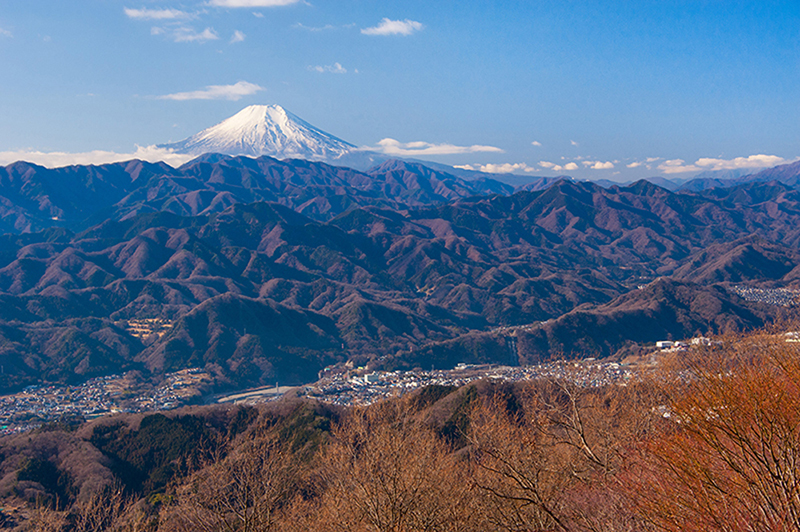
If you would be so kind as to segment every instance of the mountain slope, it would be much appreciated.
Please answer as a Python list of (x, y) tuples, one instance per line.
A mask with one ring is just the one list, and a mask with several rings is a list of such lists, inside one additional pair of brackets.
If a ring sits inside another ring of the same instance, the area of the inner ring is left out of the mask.
[(355, 149), (355, 146), (316, 128), (278, 105), (254, 105), (246, 108), (233, 116), (182, 141), (170, 144), (164, 144), (159, 147), (173, 150), (177, 153), (200, 155), (207, 153), (217, 153), (235, 156), (242, 155), (257, 157), (266, 155), (280, 159), (295, 158), (314, 160), (335, 160)]
[(660, 279), (643, 288), (624, 295), (607, 304), (588, 309), (577, 309), (555, 320), (519, 333), (519, 348), (522, 362), (534, 363), (555, 358), (605, 357), (632, 343), (652, 343), (663, 339), (679, 340), (694, 336), (761, 327), (777, 314), (775, 307), (749, 303), (720, 287), (705, 286)]

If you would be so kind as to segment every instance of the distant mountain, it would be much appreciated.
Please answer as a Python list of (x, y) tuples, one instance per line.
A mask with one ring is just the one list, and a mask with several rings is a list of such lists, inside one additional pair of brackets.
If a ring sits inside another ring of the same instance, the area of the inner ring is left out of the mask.
[(87, 218), (101, 209), (106, 208), (121, 200), (133, 190), (146, 186), (152, 177), (172, 174), (174, 169), (163, 163), (151, 163), (135, 160), (126, 162), (94, 166), (73, 166), (51, 169), (25, 162), (18, 162), (0, 168), (0, 233), (14, 233), (38, 231), (48, 227), (77, 227)]
[(717, 188), (729, 188), (752, 182), (764, 182), (775, 181), (800, 190), (800, 161), (782, 165), (757, 171), (750, 169), (727, 170), (704, 172), (695, 176), (690, 180), (681, 185), (677, 190), (697, 192)]
[(712, 170), (704, 171), (694, 175), (691, 179), (711, 179), (723, 181), (727, 181), (735, 179), (740, 179), (755, 173), (758, 171), (751, 168), (738, 168), (740, 169), (718, 170)]
[(315, 127), (278, 105), (253, 105), (246, 108), (233, 116), (182, 141), (158, 146), (183, 154), (196, 155), (215, 153), (235, 156), (244, 155), (253, 157), (266, 156), (282, 159), (286, 158), (331, 161), (338, 159), (354, 150), (355, 146)]
[(680, 181), (673, 180), (658, 176), (644, 178), (650, 182), (668, 190), (673, 191), (677, 190), (681, 185)]
[(750, 176), (751, 180), (759, 182), (776, 181), (790, 186), (796, 189), (800, 189), (800, 160), (786, 165), (780, 165), (762, 170)]
[(469, 181), (488, 179), (501, 182), (516, 187), (522, 187), (530, 184), (546, 182), (548, 184), (560, 179), (565, 179), (572, 180), (572, 178), (566, 175), (556, 176), (547, 176), (523, 175), (512, 173), (492, 173), (475, 170), (471, 170), (461, 167), (447, 165), (430, 161), (412, 159), (408, 159), (409, 162), (422, 164), (427, 167), (453, 175)]
[(158, 164), (135, 161), (96, 166), (78, 166), (50, 169), (29, 163), (19, 162), (0, 169), (0, 233), (36, 232), (49, 227), (60, 227), (79, 231), (108, 219), (123, 219), (142, 213), (163, 211), (188, 216), (219, 212), (234, 204), (267, 201), (279, 202), (318, 220), (328, 220), (355, 207), (371, 206), (398, 209), (430, 204), (474, 195), (496, 193), (511, 194), (513, 187), (488, 179), (469, 181), (414, 163), (392, 160), (363, 172), (344, 167), (300, 159), (279, 160), (264, 156), (257, 158), (205, 154), (176, 169), (162, 163)]

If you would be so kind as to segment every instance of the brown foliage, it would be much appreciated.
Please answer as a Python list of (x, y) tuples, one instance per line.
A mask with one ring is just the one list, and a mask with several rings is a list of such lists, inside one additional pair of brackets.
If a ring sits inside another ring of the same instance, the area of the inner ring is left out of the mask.
[(279, 513), (290, 497), (296, 487), (296, 476), (300, 469), (293, 456), (285, 451), (276, 440), (269, 438), (248, 440), (227, 457), (197, 473), (180, 488), (176, 496), (177, 502), (164, 511), (162, 530), (215, 532), (220, 531), (263, 532), (275, 529)]
[(160, 499), (157, 524), (118, 490), (111, 489), (88, 499), (78, 499), (66, 513), (38, 507), (26, 530), (77, 530), (201, 532), (286, 530), (331, 532), (478, 531), (587, 531), (598, 532), (799, 530), (800, 518), (800, 345), (785, 342), (783, 337), (763, 333), (742, 337), (727, 336), (724, 344), (686, 352), (656, 372), (651, 380), (599, 387), (581, 387), (565, 381), (540, 381), (510, 385), (485, 383), (449, 394), (444, 389), (420, 398), (406, 397), (333, 415), (307, 407), (275, 411), (231, 440), (226, 454), (187, 478), (177, 478)]
[(684, 383), (673, 387), (669, 415), (675, 423), (673, 434), (653, 442), (648, 448), (639, 482), (634, 483), (641, 512), (660, 530), (711, 531), (797, 530), (800, 526), (800, 349), (773, 335), (759, 334), (743, 338), (729, 338), (725, 345), (688, 356), (677, 368)]
[(325, 452), (321, 471), (327, 488), (321, 500), (315, 523), (308, 523), (316, 530), (400, 532), (405, 531), (449, 531), (470, 530), (474, 517), (471, 512), (472, 500), (469, 478), (470, 463), (460, 458), (428, 428), (417, 421), (407, 401), (391, 401), (356, 411), (334, 429), (332, 442)]

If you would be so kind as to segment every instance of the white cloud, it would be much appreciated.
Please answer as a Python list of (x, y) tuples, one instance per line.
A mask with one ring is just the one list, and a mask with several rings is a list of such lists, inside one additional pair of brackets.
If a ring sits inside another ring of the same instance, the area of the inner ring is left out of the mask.
[(0, 36), (11, 38), (13, 37), (13, 36), (12, 32), (3, 28), (0, 28)]
[(163, 161), (171, 166), (176, 167), (181, 165), (197, 156), (191, 155), (177, 154), (172, 151), (154, 146), (138, 147), (134, 153), (119, 153), (97, 150), (89, 152), (76, 153), (58, 152), (46, 152), (27, 150), (0, 152), (0, 165), (5, 165), (18, 161), (25, 161), (50, 168), (73, 165), (106, 164), (137, 159), (153, 162)]
[(547, 161), (540, 161), (539, 166), (544, 168), (558, 172), (564, 170), (564, 167), (560, 165)]
[(565, 170), (569, 171), (573, 171), (579, 169), (579, 167), (576, 163), (572, 162), (568, 163), (564, 165), (560, 165), (547, 161), (540, 161), (539, 166), (553, 171), (560, 172)]
[(245, 40), (246, 36), (242, 31), (236, 30), (230, 40), (230, 44), (241, 42)]
[(540, 147), (543, 145), (538, 141), (533, 141), (531, 144), (534, 146)]
[(592, 169), (600, 170), (603, 169), (610, 169), (614, 168), (614, 164), (609, 161), (605, 162), (599, 161), (583, 161), (582, 164)]
[(292, 5), (301, 1), (302, 0), (210, 0), (209, 5), (220, 7), (239, 8), (268, 7), (276, 7)]
[(492, 163), (484, 165), (478, 165), (478, 169), (482, 172), (502, 174), (523, 171), (529, 173), (539, 171), (535, 167), (531, 167), (525, 163), (515, 163), (491, 164)]
[(660, 164), (657, 168), (666, 174), (689, 172), (696, 172), (702, 169), (693, 165), (686, 165), (684, 159), (674, 159), (672, 160), (666, 160)]
[(257, 18), (264, 18), (264, 14), (260, 12), (252, 12), (253, 16)]
[(710, 158), (699, 158), (695, 165), (712, 170), (721, 170), (759, 168), (771, 167), (790, 162), (781, 157), (770, 155), (759, 154), (746, 157), (739, 157), (729, 160)]
[(309, 70), (321, 73), (329, 73), (342, 74), (347, 73), (347, 69), (346, 69), (339, 63), (337, 62), (332, 65), (318, 66), (309, 66), (308, 68)]
[(525, 163), (513, 163), (493, 164), (489, 164), (481, 165), (480, 164), (474, 165), (453, 165), (454, 168), (498, 174), (511, 173), (521, 170), (528, 173), (540, 171), (539, 169), (528, 165)]
[(182, 27), (175, 30), (173, 35), (175, 42), (203, 42), (220, 39), (218, 35), (212, 28), (207, 28), (201, 32), (197, 32), (190, 28)]
[[(651, 163), (664, 160), (661, 158), (653, 157), (649, 157), (642, 161), (634, 161), (626, 165), (627, 169), (628, 168), (634, 169), (632, 168), (646, 167), (648, 170), (652, 168)], [(617, 164), (621, 161), (615, 160), (614, 163)]]
[(394, 139), (387, 138), (380, 141), (376, 147), (370, 147), (365, 149), (379, 151), (388, 155), (405, 156), (440, 155), (460, 154), (467, 153), (486, 152), (503, 153), (502, 149), (496, 147), (479, 145), (467, 146), (459, 146), (448, 144), (434, 144), (422, 141), (406, 143), (402, 143)]
[(377, 26), (362, 29), (360, 33), (367, 35), (379, 36), (392, 35), (402, 35), (407, 36), (417, 31), (421, 31), (424, 27), (422, 23), (408, 19), (404, 20), (391, 20), (387, 18), (383, 18)]
[(657, 167), (665, 174), (707, 171), (742, 169), (754, 169), (765, 168), (787, 163), (790, 161), (781, 157), (770, 155), (759, 154), (746, 157), (739, 157), (729, 160), (714, 158), (701, 158), (692, 164), (686, 164), (683, 159), (666, 160)]
[(184, 11), (174, 9), (150, 9), (146, 8), (138, 9), (124, 8), (124, 12), (129, 18), (141, 20), (171, 20), (192, 18), (194, 16)]
[(244, 81), (240, 81), (232, 85), (214, 85), (208, 86), (201, 90), (169, 94), (157, 97), (157, 99), (182, 101), (191, 100), (227, 100), (236, 101), (246, 96), (249, 96), (265, 89), (258, 85)]
[(570, 140), (571, 145), (577, 147), (579, 146), (579, 143), (573, 140)]

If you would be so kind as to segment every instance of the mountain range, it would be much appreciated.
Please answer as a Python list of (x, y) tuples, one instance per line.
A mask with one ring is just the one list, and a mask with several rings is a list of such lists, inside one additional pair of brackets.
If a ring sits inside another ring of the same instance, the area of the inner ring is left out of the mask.
[(365, 172), (299, 159), (282, 161), (266, 156), (255, 159), (212, 154), (202, 156), (176, 169), (165, 164), (134, 161), (96, 166), (74, 166), (51, 169), (29, 163), (19, 162), (0, 168), (0, 233), (34, 232), (53, 226), (79, 231), (107, 219), (123, 219), (144, 212), (170, 212), (182, 215), (194, 215), (218, 212), (234, 204), (262, 201), (278, 202), (319, 220), (327, 220), (353, 207), (371, 205), (392, 208), (405, 208), (486, 193), (512, 193), (514, 187), (488, 179), (469, 181), (410, 162), (390, 160)]
[[(50, 169), (21, 161), (0, 169), (0, 391), (40, 382), (79, 382), (91, 377), (132, 370), (155, 376), (182, 368), (202, 367), (214, 375), (217, 389), (312, 381), (324, 366), (347, 361), (376, 368), (451, 367), (459, 362), (535, 362), (555, 357), (618, 356), (646, 342), (762, 326), (785, 312), (779, 307), (742, 299), (733, 286), (800, 289), (800, 161), (748, 175), (707, 175), (680, 184), (659, 177), (628, 184), (578, 182), (566, 176), (512, 178), (408, 160), (391, 159), (359, 149), (308, 124), (279, 106), (251, 106), (225, 121), (183, 141), (161, 147), (199, 156), (179, 168), (141, 161)], [(137, 325), (154, 320), (163, 325), (145, 335)], [(508, 336), (517, 337), (511, 354)], [(360, 170), (344, 164), (357, 159)]]
[[(29, 167), (28, 182), (57, 183), (53, 175), (71, 177), (78, 187), (70, 192), (64, 179), (48, 206), (87, 216), (78, 223), (59, 219), (40, 231), (4, 235), (0, 247), (0, 387), (9, 390), (40, 380), (66, 382), (132, 369), (154, 374), (200, 365), (215, 374), (219, 387), (237, 387), (275, 382), (308, 382), (323, 366), (348, 360), (377, 367), (449, 366), (459, 362), (508, 360), (502, 333), (491, 332), (497, 327), (533, 324), (519, 335), (519, 360), (532, 361), (558, 356), (610, 355), (628, 344), (764, 324), (780, 313), (778, 308), (745, 301), (727, 289), (731, 283), (797, 287), (800, 275), (800, 192), (782, 183), (751, 183), (699, 193), (674, 193), (645, 181), (608, 189), (586, 182), (558, 180), (539, 190), (512, 191), (501, 182), (469, 182), (407, 162), (391, 161), (366, 173), (311, 162), (207, 156), (180, 169), (180, 175), (160, 175), (162, 166), (143, 163), (51, 170)], [(164, 333), (142, 338), (130, 332), (129, 320), (159, 318), (171, 323)], [(76, 199), (115, 189), (122, 199), (108, 206)], [(174, 193), (185, 183), (202, 187), (194, 204)], [(236, 202), (236, 198), (269, 191), (283, 201)], [(29, 204), (16, 197), (18, 206), (47, 204), (23, 186)], [(232, 199), (229, 204), (212, 200), (221, 193)], [(91, 216), (111, 216), (91, 226)], [(149, 183), (124, 194), (141, 179)]]
[[(179, 154), (200, 156), (211, 153), (233, 156), (247, 156), (254, 157), (267, 156), (279, 159), (304, 159), (353, 168), (363, 171), (379, 165), (392, 157), (366, 148), (360, 148), (317, 128), (278, 105), (252, 105), (223, 121), (181, 141), (157, 146)], [(734, 186), (744, 182), (777, 180), (798, 187), (797, 175), (800, 171), (800, 160), (794, 164), (763, 170), (741, 168), (725, 170), (713, 170), (700, 172), (687, 179), (671, 179), (660, 176), (650, 176), (647, 180), (669, 190), (686, 190), (697, 191), (713, 188)], [(468, 180), (491, 179), (515, 186), (541, 181), (528, 175), (492, 174), (430, 162), (411, 160), (439, 171)], [(628, 185), (632, 182), (622, 183), (599, 179), (600, 186)], [(572, 179), (567, 176), (559, 176), (555, 179)]]

